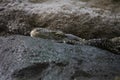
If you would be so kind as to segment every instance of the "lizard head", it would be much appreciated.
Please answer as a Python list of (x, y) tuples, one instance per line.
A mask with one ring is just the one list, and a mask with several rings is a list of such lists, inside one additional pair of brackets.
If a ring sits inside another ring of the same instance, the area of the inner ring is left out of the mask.
[(30, 32), (30, 36), (33, 37), (38, 37), (39, 35), (39, 30), (40, 29), (36, 28), (34, 29)]
[(61, 39), (65, 37), (64, 33), (62, 31), (56, 30), (52, 30), (44, 28), (37, 28), (33, 29), (30, 33), (30, 36), (33, 37), (45, 38), (50, 39)]
[(33, 37), (40, 37), (41, 38), (48, 37), (52, 34), (53, 34), (54, 31), (44, 28), (37, 28), (33, 29), (30, 33), (30, 36)]
[(42, 28), (37, 28), (33, 29), (30, 33), (30, 36), (33, 37), (39, 37), (42, 31)]

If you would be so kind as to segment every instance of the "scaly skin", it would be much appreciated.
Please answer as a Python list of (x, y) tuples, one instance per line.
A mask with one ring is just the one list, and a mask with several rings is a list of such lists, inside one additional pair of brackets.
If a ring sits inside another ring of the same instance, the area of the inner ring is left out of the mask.
[(44, 28), (36, 28), (32, 30), (30, 34), (32, 38), (33, 37), (37, 37), (47, 39), (51, 39), (56, 41), (60, 43), (61, 42), (62, 43), (73, 44), (74, 46), (74, 44), (78, 45), (81, 44), (86, 45), (93, 46), (103, 49), (107, 50), (116, 54), (120, 54), (120, 37), (118, 37), (110, 39), (105, 39), (107, 38), (103, 39), (94, 39), (86, 40), (74, 35), (70, 34), (66, 34), (61, 31), (57, 30), (52, 30)]
[[(71, 34), (66, 34), (61, 31), (58, 30), (50, 30), (45, 28), (36, 28), (32, 30), (30, 34), (31, 35), (31, 37), (40, 37), (40, 38), (44, 38), (44, 39), (52, 39), (52, 40), (57, 40), (58, 42), (60, 41), (61, 42), (67, 43), (67, 42), (72, 42), (72, 41), (79, 41), (83, 43), (84, 42), (84, 39), (80, 38), (76, 36)], [(83, 42), (82, 42), (83, 41)]]
[[(92, 39), (87, 41), (86, 45), (94, 46), (102, 49), (107, 50), (115, 54), (116, 54), (120, 55), (120, 37), (115, 37), (117, 38), (107, 39)], [(116, 39), (116, 40), (115, 41), (115, 39)]]

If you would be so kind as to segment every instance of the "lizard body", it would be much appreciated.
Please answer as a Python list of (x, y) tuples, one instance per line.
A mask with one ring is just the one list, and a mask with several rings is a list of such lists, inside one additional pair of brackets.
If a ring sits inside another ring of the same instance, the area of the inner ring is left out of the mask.
[(93, 46), (103, 49), (107, 50), (116, 54), (120, 54), (120, 37), (118, 37), (110, 39), (105, 38), (103, 39), (92, 39), (86, 40), (72, 34), (65, 34), (64, 32), (57, 30), (52, 30), (44, 28), (36, 28), (32, 30), (30, 34), (32, 38), (33, 37), (38, 37), (46, 39), (50, 39), (54, 40), (58, 42), (70, 44), (76, 45), (74, 44), (79, 45), (81, 44), (86, 45)]

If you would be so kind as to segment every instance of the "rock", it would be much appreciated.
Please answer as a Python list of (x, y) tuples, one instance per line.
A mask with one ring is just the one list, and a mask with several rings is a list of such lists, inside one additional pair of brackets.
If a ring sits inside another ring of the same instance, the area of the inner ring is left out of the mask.
[[(66, 0), (68, 1), (62, 0), (8, 0), (4, 1), (3, 1), (5, 5), (1, 5), (1, 7), (8, 9), (4, 12), (6, 13), (10, 13), (10, 14), (11, 18), (12, 16), (14, 17), (9, 20), (5, 18), (6, 14), (2, 15), (2, 16), (6, 21), (8, 23), (5, 23), (8, 29), (8, 31), (14, 33), (12, 34), (17, 34), (28, 35), (31, 29), (31, 28), (38, 27), (44, 27), (54, 29), (58, 29), (64, 31), (64, 32), (73, 34), (78, 36), (82, 38), (88, 39), (95, 38), (111, 38), (120, 36), (120, 19), (119, 14), (120, 8), (119, 4), (113, 4), (110, 2), (108, 2), (112, 0), (106, 0), (108, 1), (102, 0), (97, 1), (93, 0), (91, 1), (85, 0)], [(23, 22), (21, 24), (21, 17)], [(31, 15), (32, 17), (32, 18), (30, 17)]]
[(33, 38), (25, 36), (13, 35), (15, 36), (1, 37), (0, 38), (0, 80), (112, 80), (117, 79), (116, 76), (119, 77), (120, 75), (120, 56), (118, 55), (113, 54), (107, 51), (99, 49), (94, 47), (81, 45), (80, 46), (74, 45), (70, 45), (62, 43), (56, 43), (53, 41), (37, 38)]
[(6, 34), (9, 33), (14, 34), (29, 35), (30, 32), (32, 28), (32, 25), (30, 25), (32, 20), (32, 16), (31, 16), (24, 11), (20, 10), (6, 10), (0, 13), (1, 18), (0, 16), (0, 20), (1, 24), (0, 22), (0, 27), (3, 32), (6, 32)]
[(49, 0), (28, 0), (29, 2), (36, 3), (40, 3), (48, 1)]

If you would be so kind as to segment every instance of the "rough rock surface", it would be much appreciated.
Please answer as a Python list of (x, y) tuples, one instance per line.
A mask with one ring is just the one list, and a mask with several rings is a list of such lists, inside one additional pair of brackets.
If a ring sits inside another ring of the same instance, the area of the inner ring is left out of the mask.
[(32, 20), (32, 16), (31, 16), (24, 11), (20, 10), (5, 10), (1, 12), (0, 13), (0, 17), (1, 15), (0, 20), (0, 28), (1, 32), (3, 32), (11, 34), (18, 34), (25, 35), (29, 35), (30, 32), (32, 28), (32, 24), (31, 26), (32, 23), (30, 23), (34, 20)]
[[(16, 14), (8, 10), (18, 10), (19, 15), (11, 20), (6, 20), (5, 16), (3, 15), (0, 16), (0, 22), (3, 22), (7, 27), (9, 32), (21, 34), (25, 34), (24, 35), (28, 34), (31, 29), (35, 27), (44, 27), (54, 29), (58, 29), (62, 30), (67, 33), (71, 33), (80, 37), (88, 39), (93, 38), (108, 38), (120, 36), (120, 5), (117, 5), (120, 3), (110, 3), (111, 0), (96, 0), (98, 1), (92, 0), (6, 0), (2, 0), (1, 4), (0, 5), (1, 9), (0, 13), (4, 12), (5, 13), (11, 13), (10, 16), (16, 16)], [(30, 17), (28, 20), (27, 14), (28, 15), (34, 16), (32, 17), (32, 21), (29, 21)], [(22, 17), (21, 14), (21, 12), (25, 12), (26, 13), (22, 13), (23, 15)], [(21, 18), (25, 18), (27, 19), (22, 19), (22, 24), (21, 22)], [(0, 29), (2, 24), (1, 25), (0, 23)], [(2, 21), (1, 20), (2, 17)]]
[(34, 38), (23, 36), (21, 36), (17, 35), (19, 36), (0, 37), (0, 80), (114, 80), (119, 78), (120, 76), (120, 56), (113, 54), (107, 51), (106, 51), (93, 47), (81, 45), (81, 46), (72, 45), (68, 45), (63, 43), (56, 43), (52, 41), (42, 39), (38, 38)]
[(120, 7), (119, 3), (112, 4), (108, 2), (112, 0), (97, 0), (97, 2), (94, 0), (0, 0), (0, 34), (8, 37), (0, 37), (0, 80), (119, 80), (120, 76), (120, 56), (116, 55), (104, 50), (99, 49), (94, 47), (81, 45), (81, 46), (72, 45), (68, 45), (63, 43), (56, 43), (52, 41), (24, 36), (16, 36), (18, 35), (11, 36), (7, 36), (13, 34), (17, 34), (28, 35), (31, 29), (38, 27), (44, 27), (54, 29), (59, 29), (67, 33), (71, 33), (86, 39), (95, 38), (99, 38), (103, 37), (108, 38), (120, 36)]

